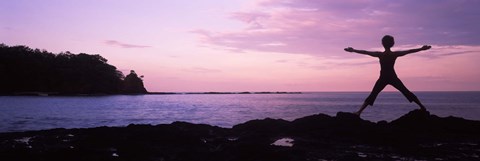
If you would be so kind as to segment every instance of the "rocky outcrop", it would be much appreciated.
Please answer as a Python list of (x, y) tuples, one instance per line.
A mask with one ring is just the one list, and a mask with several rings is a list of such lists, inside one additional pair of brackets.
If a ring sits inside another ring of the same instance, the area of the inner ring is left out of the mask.
[[(190, 161), (203, 160), (216, 161), (273, 160), (384, 160), (479, 160), (480, 142), (480, 122), (454, 117), (438, 117), (425, 111), (415, 110), (391, 122), (382, 121), (377, 123), (364, 120), (353, 114), (340, 112), (335, 116), (320, 114), (309, 116), (291, 121), (276, 119), (253, 120), (228, 128), (182, 122), (176, 122), (171, 124), (151, 125), (130, 125), (126, 127), (102, 127), (87, 129), (58, 129), (39, 131), (0, 134), (0, 159), (5, 160), (166, 160), (181, 160)], [(288, 140), (287, 145), (277, 144), (279, 140)]]
[(142, 81), (143, 76), (140, 76), (140, 77), (136, 74), (134, 70), (132, 70), (131, 69), (130, 74), (127, 75), (123, 81), (123, 88), (122, 92), (126, 94), (146, 94), (147, 92), (146, 88), (144, 87), (143, 80)]

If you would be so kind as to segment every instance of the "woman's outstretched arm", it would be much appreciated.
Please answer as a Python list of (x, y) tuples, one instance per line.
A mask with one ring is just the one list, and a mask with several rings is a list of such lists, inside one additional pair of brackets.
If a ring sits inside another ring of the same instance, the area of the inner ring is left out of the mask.
[(383, 52), (377, 52), (362, 50), (358, 50), (351, 47), (346, 48), (344, 50), (348, 52), (353, 52), (361, 54), (368, 55), (373, 57), (377, 57)]
[(413, 53), (421, 51), (430, 49), (432, 47), (428, 45), (425, 45), (420, 48), (413, 49), (402, 51), (398, 51), (394, 52), (399, 55), (397, 56), (402, 56)]

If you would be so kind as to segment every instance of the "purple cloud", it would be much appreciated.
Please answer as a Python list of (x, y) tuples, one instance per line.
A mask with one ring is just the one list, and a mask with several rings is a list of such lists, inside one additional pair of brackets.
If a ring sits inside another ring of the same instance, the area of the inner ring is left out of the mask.
[(5, 29), (3, 30), (9, 31), (13, 30), (13, 28), (7, 26), (2, 28)]
[(436, 59), (445, 57), (450, 56), (456, 56), (468, 54), (476, 54), (480, 53), (480, 46), (469, 46), (457, 45), (455, 46), (433, 46), (431, 50), (429, 50), (424, 54), (416, 54), (416, 56), (432, 59)]
[(362, 48), (380, 47), (380, 38), (387, 33), (395, 36), (398, 44), (407, 44), (464, 45), (480, 45), (480, 30), (480, 23), (477, 19), (480, 12), (476, 7), (480, 6), (480, 1), (471, 0), (459, 1), (434, 1), (430, 0), (422, 1), (409, 0), (405, 1), (393, 1), (383, 0), (379, 1), (367, 0), (352, 0), (348, 1), (326, 0), (319, 1), (303, 0), (276, 1), (271, 0), (262, 0), (257, 3), (256, 9), (231, 13), (230, 18), (244, 23), (248, 26), (241, 30), (228, 32), (203, 30), (198, 30), (194, 33), (201, 35), (202, 43), (227, 48), (231, 50), (247, 50), (288, 53), (297, 53), (331, 57), (348, 57), (347, 54), (342, 54), (344, 47), (350, 46)]
[(111, 46), (115, 46), (125, 48), (148, 48), (152, 46), (141, 45), (129, 44), (121, 42), (114, 40), (106, 40), (104, 43)]

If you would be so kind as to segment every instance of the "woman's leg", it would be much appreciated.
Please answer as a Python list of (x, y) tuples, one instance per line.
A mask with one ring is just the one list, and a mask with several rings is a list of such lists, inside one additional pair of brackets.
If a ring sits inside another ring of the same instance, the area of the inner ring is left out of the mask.
[(370, 94), (365, 100), (364, 104), (361, 107), (355, 114), (360, 115), (365, 108), (369, 105), (371, 105), (372, 106), (376, 98), (380, 92), (384, 89), (387, 84), (387, 82), (382, 79), (378, 79), (375, 84), (375, 85), (372, 90)]
[(403, 84), (401, 80), (397, 78), (397, 79), (391, 82), (391, 85), (401, 92), (410, 102), (414, 102), (418, 105), (420, 106), (421, 110), (426, 110), (426, 109), (422, 103), (420, 101), (412, 92), (408, 90), (404, 84)]

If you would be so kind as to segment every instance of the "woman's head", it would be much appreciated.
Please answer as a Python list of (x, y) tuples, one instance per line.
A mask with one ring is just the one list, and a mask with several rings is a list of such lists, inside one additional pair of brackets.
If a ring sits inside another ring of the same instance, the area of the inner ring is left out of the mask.
[(393, 36), (387, 35), (385, 35), (382, 39), (382, 44), (384, 47), (384, 48), (388, 49), (394, 46), (395, 43), (394, 40)]

